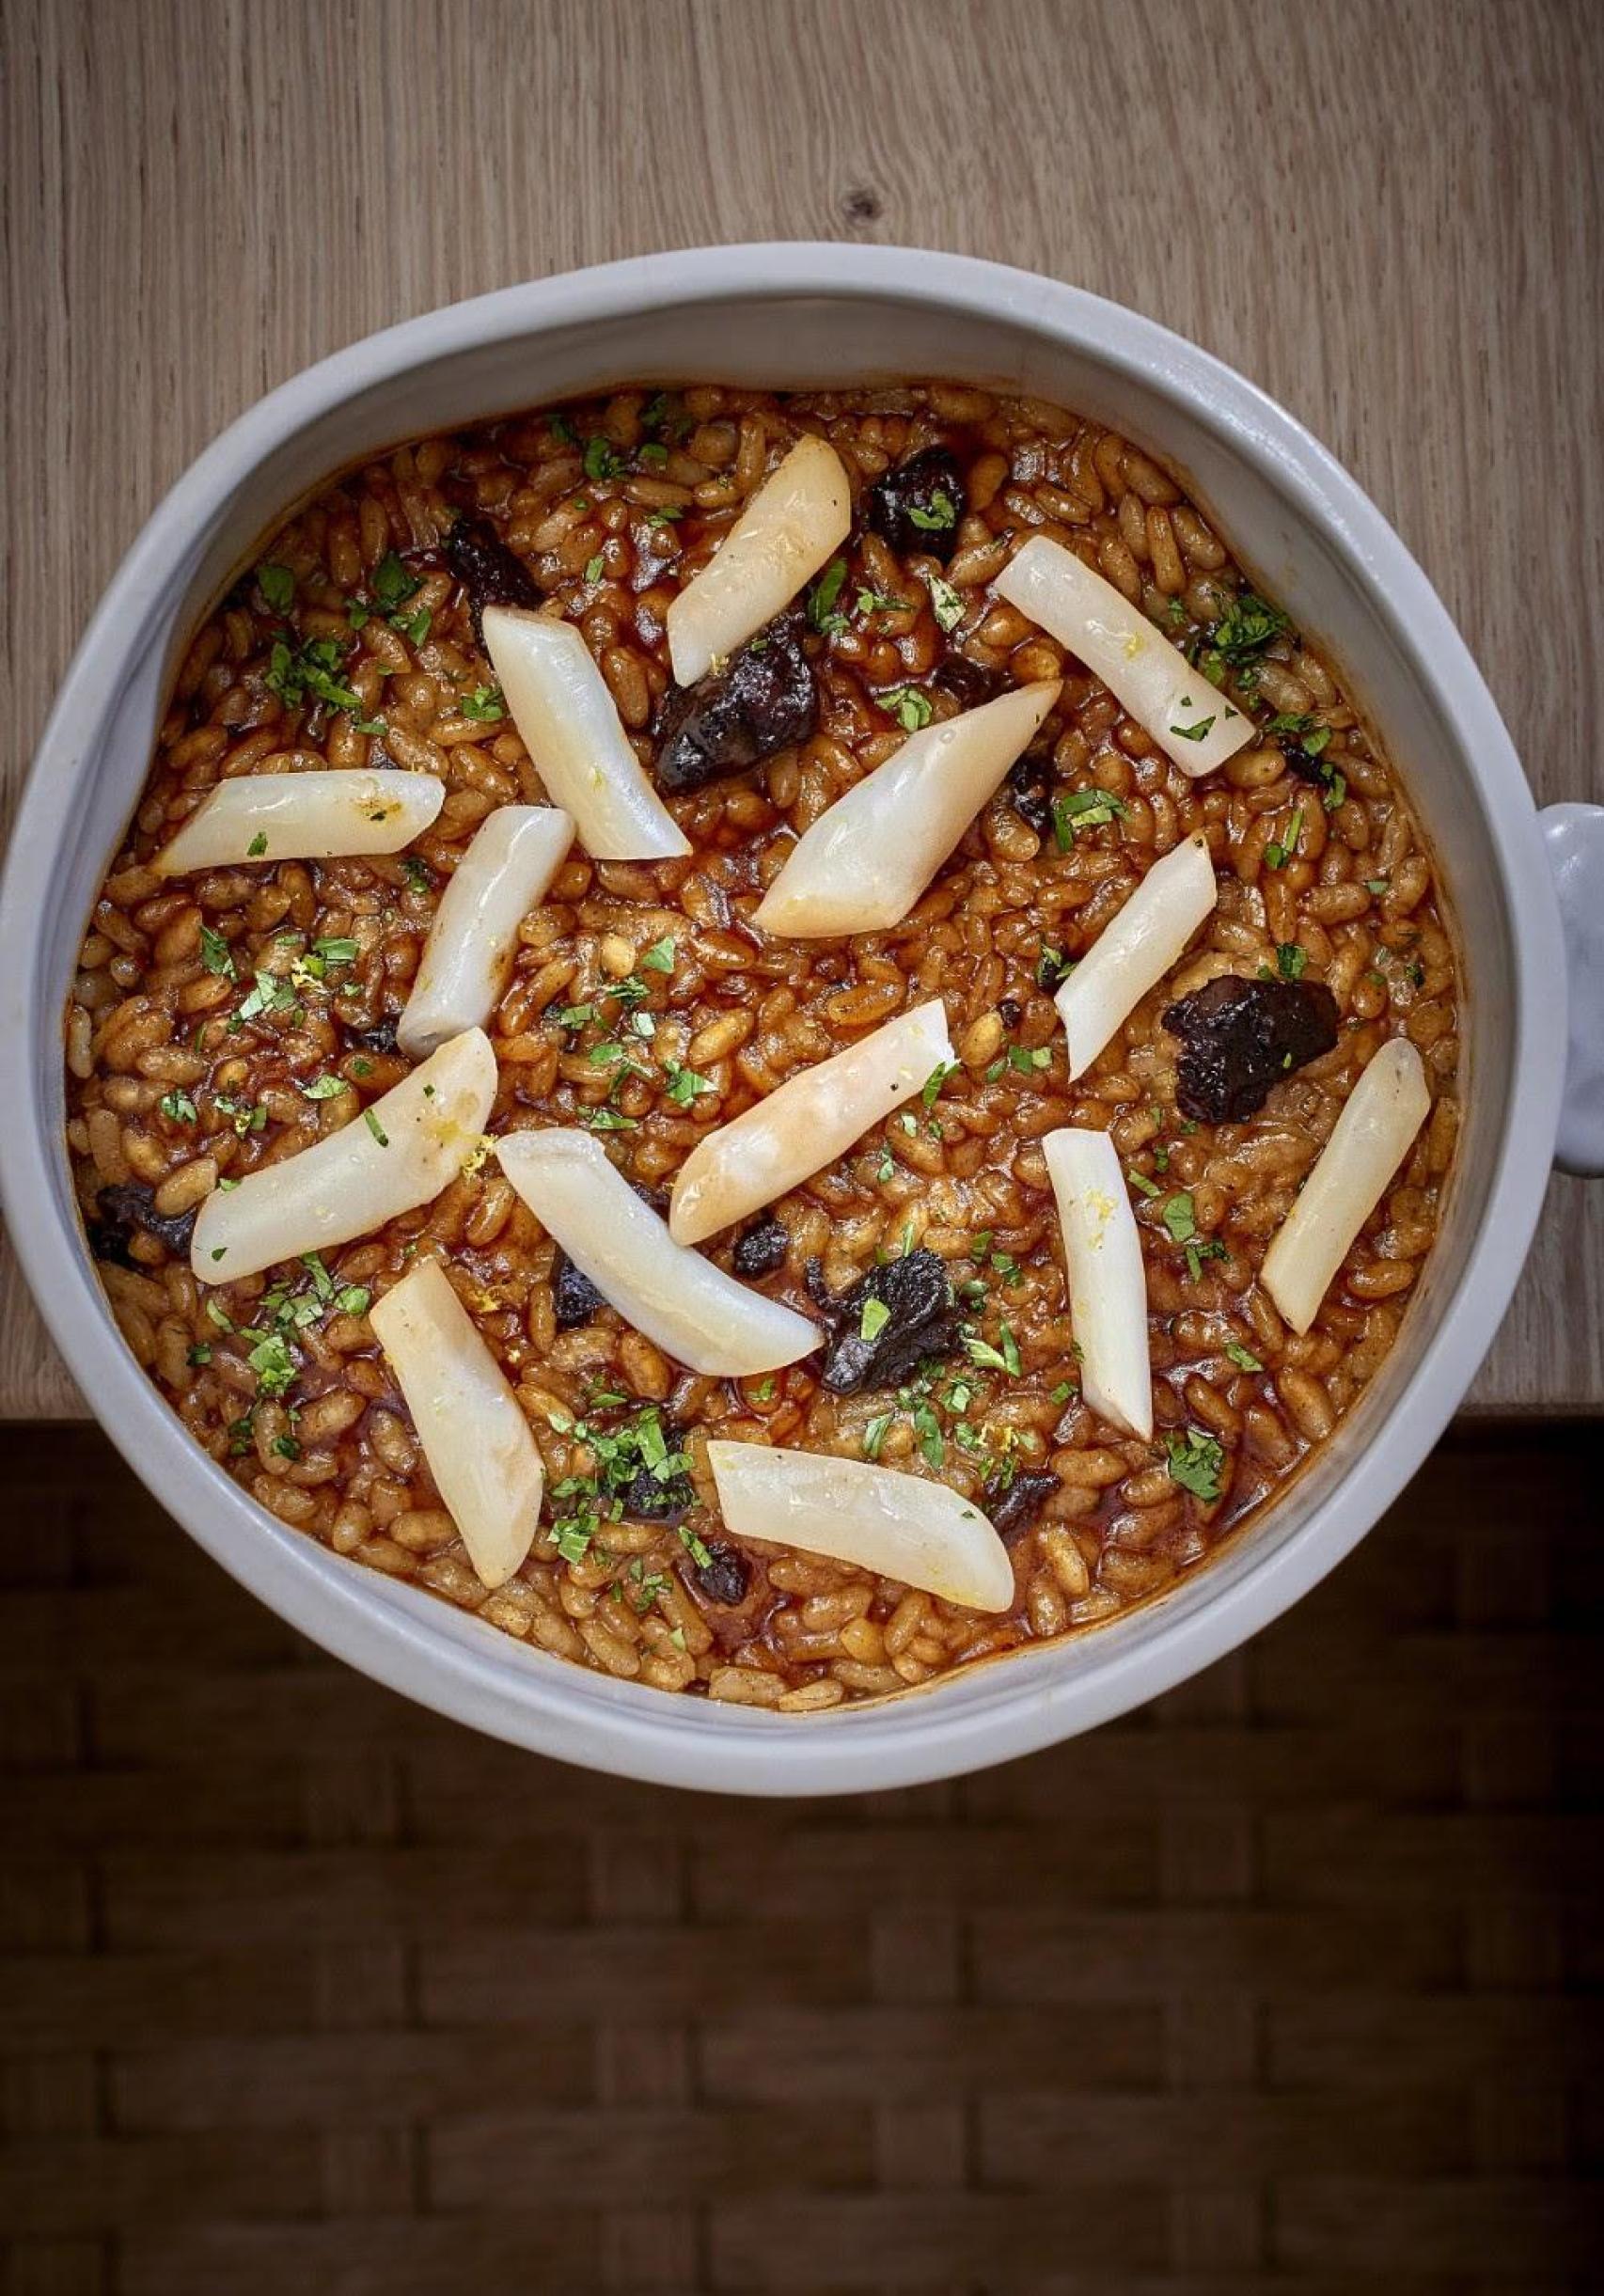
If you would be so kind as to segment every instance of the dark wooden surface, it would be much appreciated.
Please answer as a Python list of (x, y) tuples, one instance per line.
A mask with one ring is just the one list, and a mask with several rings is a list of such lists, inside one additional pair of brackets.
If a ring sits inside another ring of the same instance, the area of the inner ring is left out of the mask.
[(87, 1431), (6, 1429), (0, 1460), (0, 2290), (7, 2296), (587, 2296), (593, 2291), (920, 2291), (932, 2296), (1569, 2296), (1604, 2284), (1596, 2174), (1604, 2143), (1600, 1784), (1604, 1590), (1591, 1430), (1461, 1433), (1336, 1578), (1250, 1648), (1142, 1715), (1042, 1756), (947, 1787), (780, 1808), (618, 1785), (504, 1750), (414, 1710), (304, 1645), (206, 1562)]

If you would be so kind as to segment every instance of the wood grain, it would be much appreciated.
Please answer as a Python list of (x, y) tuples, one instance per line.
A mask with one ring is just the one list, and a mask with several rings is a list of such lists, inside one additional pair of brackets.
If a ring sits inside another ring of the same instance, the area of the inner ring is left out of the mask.
[[(7, 814), (73, 641), (116, 562), (161, 495), (220, 426), (300, 366), (386, 322), (521, 278), (658, 247), (776, 237), (862, 239), (945, 247), (1034, 267), (1148, 311), (1252, 374), (1328, 441), (1377, 499), (1427, 568), (1489, 677), (1541, 799), (1604, 794), (1598, 600), (1604, 593), (1604, 333), (1597, 291), (1604, 269), (1604, 11), (1586, 0), (1313, 0), (1252, 8), (1202, 0), (9, 0), (0, 18), (6, 564), (0, 790)], [(1604, 1406), (1604, 1194), (1554, 1181), (1533, 1265), (1471, 1400), (1482, 1407)], [(0, 1267), (0, 1412), (70, 1417), (82, 1409), (8, 1262)]]
[(771, 1805), (601, 1778), (496, 1745), (407, 1704), (304, 1643), (167, 1521), (96, 1431), (0, 1429), (0, 1483), (19, 1507), (0, 1551), (0, 2280), (7, 2296), (1558, 2296), (1604, 2284), (1596, 2176), (1604, 2092), (1597, 1905), (1604, 1587), (1591, 1430), (1457, 1431), (1356, 1556), (1252, 1643), (1144, 1711), (995, 1772), (899, 1793)]

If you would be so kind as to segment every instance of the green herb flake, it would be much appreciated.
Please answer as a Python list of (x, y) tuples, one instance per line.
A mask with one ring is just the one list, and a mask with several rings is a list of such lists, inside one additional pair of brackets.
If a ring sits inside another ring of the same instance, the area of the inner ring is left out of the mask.
[(926, 577), (935, 618), (943, 633), (951, 634), (963, 620), (966, 610), (964, 599), (958, 590), (943, 575), (933, 573)]
[(161, 1112), (172, 1122), (186, 1124), (195, 1124), (198, 1119), (194, 1100), (187, 1092), (176, 1088), (160, 1097), (158, 1105)]
[(710, 1080), (694, 1071), (670, 1061), (665, 1063), (668, 1080), (667, 1097), (677, 1106), (689, 1107), (699, 1095), (716, 1090)]
[(927, 1111), (933, 1109), (947, 1079), (957, 1071), (958, 1062), (940, 1062), (930, 1074), (920, 1090), (920, 1102)]
[(946, 1441), (938, 1418), (929, 1404), (921, 1401), (912, 1410), (912, 1419), (921, 1453), (929, 1466), (937, 1470), (944, 1465), (946, 1456)]
[(1276, 953), (1278, 969), (1282, 980), (1295, 983), (1302, 980), (1307, 965), (1307, 953), (1300, 945), (1296, 943), (1278, 944)]
[(250, 1368), (257, 1376), (259, 1392), (267, 1396), (275, 1396), (283, 1392), (293, 1383), (298, 1368), (285, 1337), (275, 1330), (263, 1335), (249, 1351), (246, 1360)]
[(606, 1107), (599, 1107), (580, 1111), (579, 1121), (588, 1128), (599, 1132), (616, 1132), (637, 1128), (637, 1120)]
[(1143, 1173), (1134, 1168), (1128, 1168), (1126, 1175), (1129, 1184), (1144, 1197), (1150, 1199), (1157, 1199), (1162, 1193), (1161, 1188)]
[(838, 602), (847, 575), (847, 560), (843, 556), (831, 560), (810, 589), (808, 601), (808, 617), (814, 629), (825, 635), (843, 633), (848, 625), (845, 614), (838, 610)]
[(587, 478), (598, 483), (618, 477), (625, 466), (622, 459), (605, 437), (597, 435), (587, 440), (583, 459), (583, 468)]
[(669, 974), (673, 972), (676, 960), (676, 944), (673, 936), (665, 936), (643, 952), (638, 961), (642, 969)]
[(873, 1342), (891, 1320), (891, 1311), (884, 1300), (871, 1297), (865, 1299), (860, 1317), (860, 1338), (866, 1342)]
[(1074, 845), (1078, 829), (1104, 826), (1128, 816), (1129, 807), (1117, 794), (1098, 787), (1063, 794), (1053, 799), (1051, 809), (1056, 844), (1061, 852), (1068, 853)]
[(299, 1001), (294, 982), (287, 977), (275, 975), (259, 967), (254, 972), (253, 986), (240, 1005), (238, 1016), (243, 1021), (253, 1020), (265, 1014), (289, 1014), (299, 1011)]
[(886, 1411), (872, 1418), (862, 1429), (861, 1447), (863, 1456), (873, 1461), (878, 1459), (886, 1434), (891, 1423), (894, 1413)]
[(343, 1079), (335, 1075), (326, 1073), (297, 1086), (304, 1097), (313, 1101), (330, 1100), (348, 1089)]
[(1266, 866), (1273, 870), (1280, 870), (1296, 855), (1301, 832), (1304, 816), (1303, 810), (1300, 806), (1294, 811), (1284, 840), (1267, 843), (1264, 852)]
[(300, 707), (308, 696), (333, 709), (350, 714), (360, 722), (361, 698), (338, 674), (343, 666), (345, 650), (337, 638), (328, 637), (309, 640), (296, 652), (281, 641), (273, 645), (265, 684), (288, 710)]
[(229, 980), (237, 979), (235, 964), (228, 943), (221, 935), (212, 928), (202, 924), (198, 931), (202, 962), (206, 971)]
[(1258, 1373), (1264, 1368), (1260, 1360), (1239, 1342), (1233, 1340), (1227, 1343), (1225, 1351), (1229, 1359), (1241, 1369), (1250, 1373)]
[(389, 1145), (388, 1138), (374, 1110), (369, 1108), (363, 1111), (365, 1124), (378, 1144), (384, 1149)]
[(1190, 726), (1171, 725), (1169, 730), (1172, 735), (1193, 742), (1201, 741), (1208, 734), (1216, 721), (1217, 712)]
[(266, 854), (268, 845), (266, 831), (259, 831), (247, 845), (247, 857), (254, 858), (260, 857)]
[(1061, 1407), (1072, 1399), (1077, 1392), (1073, 1383), (1068, 1381), (1060, 1381), (1049, 1392), (1049, 1402)]
[(922, 730), (931, 723), (934, 716), (934, 705), (929, 695), (918, 686), (907, 684), (875, 697), (880, 707), (893, 716), (910, 733)]
[(1219, 1499), (1225, 1452), (1219, 1441), (1189, 1426), (1184, 1433), (1172, 1433), (1167, 1438), (1168, 1468), (1172, 1480), (1206, 1502)]
[(584, 571), (584, 579), (587, 585), (592, 586), (600, 582), (604, 570), (604, 555), (598, 552), (588, 562)]
[(1190, 1192), (1184, 1191), (1170, 1197), (1162, 1208), (1161, 1219), (1172, 1240), (1182, 1245), (1197, 1236), (1194, 1201)]
[(314, 953), (326, 964), (341, 965), (355, 962), (359, 953), (358, 942), (354, 938), (335, 936), (317, 939), (312, 944)]
[(460, 708), (463, 715), (474, 722), (490, 723), (498, 721), (506, 716), (505, 698), (499, 685), (482, 684), (460, 698)]
[(397, 553), (392, 550), (382, 558), (372, 577), (371, 590), (380, 609), (388, 615), (396, 612), (421, 587), (421, 577), (412, 574)]
[(947, 532), (956, 527), (958, 513), (957, 507), (946, 490), (938, 488), (932, 492), (930, 510), (919, 505), (909, 505), (908, 517), (915, 527), (923, 532)]
[(285, 615), (290, 611), (295, 590), (295, 578), (291, 569), (280, 563), (265, 562), (256, 568), (255, 578), (259, 591), (270, 610), (278, 615)]

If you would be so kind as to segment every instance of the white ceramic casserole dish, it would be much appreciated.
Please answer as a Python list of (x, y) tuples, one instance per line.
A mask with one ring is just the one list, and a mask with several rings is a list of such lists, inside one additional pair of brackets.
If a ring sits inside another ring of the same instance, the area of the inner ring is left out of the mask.
[[(160, 506), (118, 573), (79, 649), (42, 741), (13, 838), (0, 906), (0, 1173), (14, 1243), (45, 1317), (88, 1404), (144, 1481), (210, 1553), (296, 1628), (392, 1688), (500, 1738), (574, 1762), (682, 1786), (775, 1794), (880, 1788), (961, 1772), (1079, 1732), (1161, 1692), (1244, 1640), (1299, 1596), (1348, 1551), (1417, 1470), (1462, 1396), (1500, 1323), (1528, 1249), (1560, 1129), (1566, 1160), (1587, 1170), (1604, 1161), (1604, 1061), (1596, 1011), (1604, 892), (1604, 808), (1564, 807), (1541, 823), (1492, 699), (1436, 595), (1386, 522), (1319, 445), (1250, 384), (1163, 329), (1103, 300), (1030, 275), (959, 258), (889, 249), (786, 244), (659, 256), (541, 281), (433, 313), (352, 346), (268, 396), (207, 450)], [(64, 1147), (62, 1015), (74, 956), (105, 865), (142, 786), (167, 683), (193, 624), (286, 511), (331, 472), (403, 437), (632, 380), (721, 380), (791, 388), (925, 374), (1021, 389), (1101, 417), (1180, 469), (1241, 560), (1327, 649), (1385, 738), (1433, 844), (1465, 947), (1467, 1115), (1443, 1228), (1398, 1345), (1366, 1394), (1286, 1496), (1161, 1600), (1082, 1637), (1013, 1656), (895, 1700), (802, 1719), (673, 1697), (543, 1656), (427, 1595), (350, 1564), (270, 1518), (192, 1442), (116, 1331), (77, 1225)], [(1566, 938), (1591, 986), (1572, 981), (1571, 1089), (1566, 1093)]]

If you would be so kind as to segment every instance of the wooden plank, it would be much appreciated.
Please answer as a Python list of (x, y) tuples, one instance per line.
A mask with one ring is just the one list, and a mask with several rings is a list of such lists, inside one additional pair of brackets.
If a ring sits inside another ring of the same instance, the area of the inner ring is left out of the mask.
[[(1172, 324), (1253, 375), (1337, 449), (1419, 554), (1484, 666), (1543, 800), (1604, 794), (1600, 662), (1591, 605), (1604, 588), (1604, 464), (1584, 445), (1604, 430), (1598, 276), (1604, 265), (1604, 39), (1592, 0), (1536, 0), (1514, 37), (1497, 0), (1308, 0), (1297, 9), (1219, 8), (1203, 0), (1013, 0), (1006, 8), (900, 0), (378, 0), (337, 9), (300, 0), (13, 0), (1, 28), (6, 527), (0, 827), (7, 822), (51, 696), (94, 600), (146, 515), (197, 451), (268, 385), (376, 326), (512, 280), (649, 249), (723, 240), (816, 237), (938, 245), (1008, 260), (1095, 289)], [(1604, 1195), (1556, 1180), (1518, 1298), (1470, 1398), (1480, 1410), (1604, 1405)], [(0, 1264), (0, 1413), (16, 1418), (84, 1413), (8, 1259)]]

